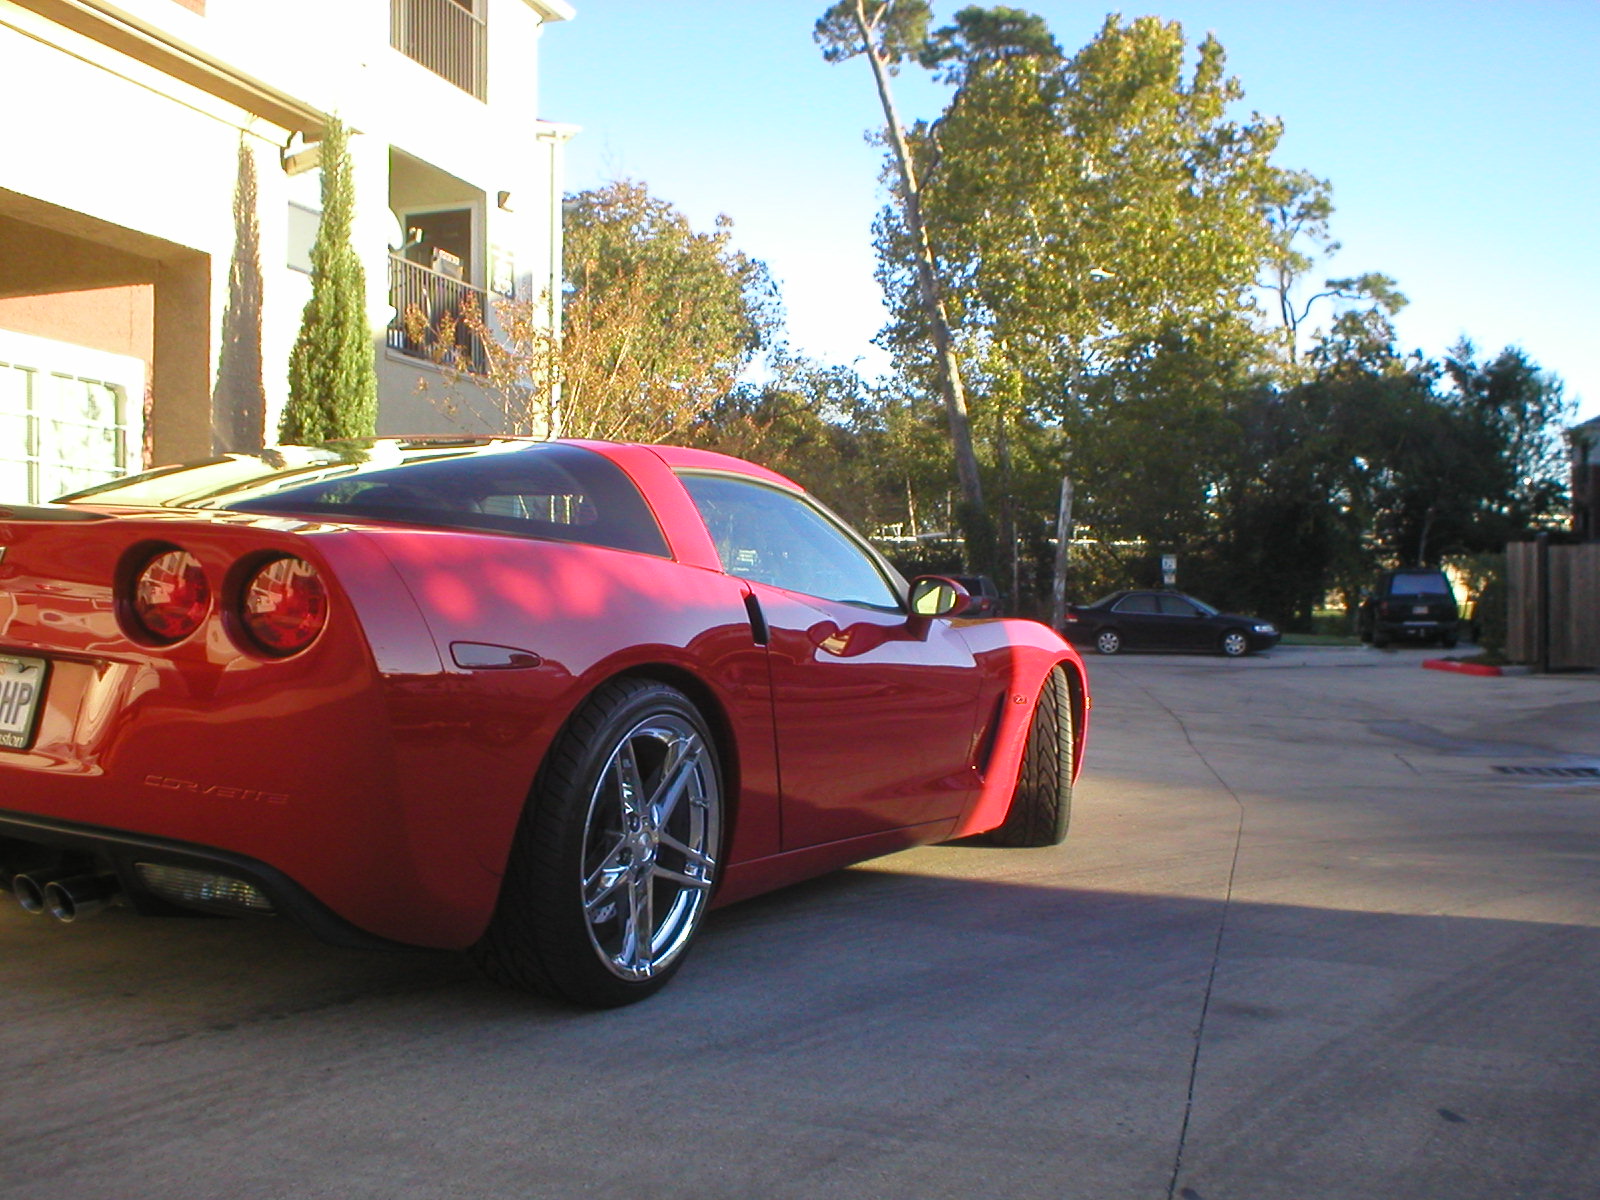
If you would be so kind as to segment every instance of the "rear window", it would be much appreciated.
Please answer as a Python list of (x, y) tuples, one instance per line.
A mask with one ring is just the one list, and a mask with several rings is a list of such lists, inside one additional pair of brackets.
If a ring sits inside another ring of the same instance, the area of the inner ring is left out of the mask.
[(1446, 578), (1441, 572), (1430, 571), (1397, 573), (1392, 577), (1389, 589), (1389, 595), (1423, 595), (1452, 596), (1452, 590)]
[(669, 557), (667, 543), (645, 500), (622, 469), (594, 451), (555, 442), (503, 447), (400, 446), (381, 442), (368, 445), (352, 444), (241, 456), (155, 473), (64, 498), (77, 503), (152, 505), (320, 517), (326, 519), (372, 519), (567, 541)]

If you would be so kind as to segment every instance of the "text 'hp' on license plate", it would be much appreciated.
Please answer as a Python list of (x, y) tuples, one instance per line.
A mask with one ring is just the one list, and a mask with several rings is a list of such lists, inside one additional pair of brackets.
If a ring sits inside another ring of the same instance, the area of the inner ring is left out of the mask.
[(47, 660), (0, 654), (0, 749), (27, 749), (31, 745), (44, 694), (48, 665)]

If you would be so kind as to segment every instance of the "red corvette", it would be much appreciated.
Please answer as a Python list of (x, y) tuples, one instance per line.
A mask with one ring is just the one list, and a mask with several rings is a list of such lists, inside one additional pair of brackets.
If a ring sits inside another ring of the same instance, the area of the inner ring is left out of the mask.
[(282, 914), (332, 942), (466, 949), (492, 978), (587, 1005), (620, 1005), (653, 993), (678, 969), (708, 908), (901, 848), (975, 835), (1003, 845), (1051, 845), (1064, 837), (1090, 700), (1077, 654), (1043, 624), (961, 618), (970, 601), (962, 586), (933, 576), (907, 583), (865, 542), (783, 476), (728, 456), (671, 447), (515, 440), (379, 439), (273, 450), (149, 472), (39, 506), (0, 506), (0, 876), (26, 910), (69, 921), (116, 902), (150, 913)]

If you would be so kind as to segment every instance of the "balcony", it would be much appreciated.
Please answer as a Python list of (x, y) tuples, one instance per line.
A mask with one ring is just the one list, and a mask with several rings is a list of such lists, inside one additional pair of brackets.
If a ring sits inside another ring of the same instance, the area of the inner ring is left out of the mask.
[(475, 13), (473, 0), (391, 0), (391, 46), (482, 102), (487, 98), (487, 22)]
[(449, 271), (428, 268), (392, 253), (389, 260), (389, 296), (397, 314), (386, 331), (386, 346), (403, 354), (476, 375), (488, 374), (489, 359), (481, 338), (461, 319), (463, 312), (472, 307), (485, 320), (490, 312), (487, 291), (467, 283)]

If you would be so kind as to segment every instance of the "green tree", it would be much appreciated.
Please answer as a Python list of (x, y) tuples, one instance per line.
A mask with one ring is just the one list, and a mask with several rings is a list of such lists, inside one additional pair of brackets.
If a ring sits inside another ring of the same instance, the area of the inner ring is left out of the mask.
[(1486, 500), (1476, 536), (1462, 550), (1495, 551), (1517, 534), (1534, 529), (1552, 527), (1568, 515), (1570, 476), (1562, 428), (1573, 419), (1576, 408), (1560, 380), (1541, 370), (1520, 348), (1508, 347), (1487, 363), (1479, 363), (1473, 343), (1463, 338), (1449, 349), (1442, 366), (1456, 406), (1476, 425), (1485, 430), (1494, 449), (1493, 486)]
[(741, 370), (776, 340), (783, 320), (776, 289), (764, 265), (731, 248), (731, 220), (719, 216), (713, 232), (695, 232), (686, 216), (635, 181), (621, 180), (567, 198), (565, 248), (564, 352), (562, 360), (563, 432), (569, 435), (618, 436), (683, 427), (732, 387)]
[[(782, 312), (776, 289), (764, 265), (731, 247), (731, 221), (720, 216), (712, 232), (696, 232), (686, 216), (637, 181), (621, 180), (568, 196), (564, 204), (565, 278), (560, 335), (550, 330), (548, 296), (501, 300), (491, 322), (470, 306), (463, 319), (485, 348), (489, 367), (481, 380), (496, 406), (495, 423), (514, 433), (648, 441), (689, 436), (696, 422), (733, 388), (741, 372), (763, 351), (775, 348), (781, 336)], [(451, 330), (438, 334), (446, 360), (458, 359)]]
[(898, 183), (895, 190), (911, 256), (917, 306), (931, 342), (937, 388), (944, 402), (956, 472), (963, 499), (961, 519), (966, 531), (970, 564), (977, 570), (992, 570), (995, 557), (993, 525), (984, 506), (982, 485), (961, 369), (945, 308), (938, 266), (925, 226), (918, 169), (892, 97), (888, 79), (905, 59), (918, 57), (924, 52), (930, 11), (924, 0), (837, 0), (818, 21), (813, 34), (827, 61), (834, 64), (865, 54), (871, 67), (886, 124), (886, 137), (894, 159)]
[(827, 367), (809, 360), (780, 356), (761, 382), (743, 382), (723, 396), (701, 416), (689, 435), (695, 445), (756, 461), (797, 480), (860, 529), (871, 529), (886, 520), (875, 455), (869, 441), (859, 435), (857, 416), (866, 406), (866, 383), (849, 367)]
[[(978, 453), (1001, 492), (996, 507), (1008, 546), (1026, 543), (1025, 529), (1053, 518), (1067, 454), (1080, 481), (1078, 511), (1098, 532), (1131, 528), (1140, 513), (1204, 515), (1215, 445), (1228, 443), (1224, 389), (1268, 355), (1256, 318), (1255, 281), (1274, 244), (1262, 197), (1278, 175), (1269, 160), (1280, 133), (1276, 122), (1230, 117), (1243, 89), (1226, 74), (1223, 48), (1210, 37), (1197, 48), (1193, 68), (1180, 26), (1148, 18), (1126, 24), (1112, 17), (1089, 46), (1067, 59), (1038, 17), (1013, 9), (968, 7), (931, 37), (921, 59), (956, 88), (942, 116), (908, 135), (922, 190), (926, 233), (937, 258), (953, 331), (974, 389), (973, 423), (984, 440)], [(928, 378), (924, 311), (916, 299), (915, 239), (897, 207), (882, 212), (877, 228), (880, 274), (895, 320), (884, 336), (909, 374)], [(1167, 421), (1192, 438), (1168, 436)], [(1159, 501), (1145, 485), (1161, 482)]]
[(1352, 599), (1379, 566), (1433, 564), (1453, 555), (1496, 553), (1516, 534), (1552, 522), (1562, 512), (1564, 485), (1559, 432), (1568, 408), (1558, 385), (1514, 348), (1481, 364), (1469, 343), (1459, 343), (1443, 365), (1397, 352), (1391, 323), (1378, 306), (1341, 313), (1307, 355), (1307, 376), (1292, 388), (1265, 387), (1239, 400), (1230, 415), (1240, 443), (1216, 489), (1216, 523), (1199, 541), (1197, 588), (1224, 604), (1273, 616), (1294, 628), (1307, 628), (1312, 612), (1332, 590)]
[(351, 242), (354, 195), (346, 127), (336, 118), (330, 118), (321, 145), (321, 192), (323, 212), (311, 253), (312, 291), (289, 362), (289, 396), (280, 422), (279, 437), (285, 443), (315, 442), (333, 438), (365, 437), (375, 434), (377, 411), (375, 346), (366, 314), (366, 282), (361, 262)]
[(1323, 300), (1348, 304), (1366, 303), (1392, 318), (1408, 301), (1389, 276), (1376, 272), (1325, 280), (1320, 290), (1303, 299), (1304, 280), (1319, 258), (1329, 258), (1340, 250), (1340, 244), (1331, 237), (1332, 193), (1331, 184), (1304, 171), (1280, 171), (1268, 184), (1264, 197), (1265, 211), (1272, 230), (1272, 247), (1261, 284), (1273, 297), (1282, 333), (1285, 354), (1292, 372), (1300, 360), (1301, 331), (1314, 306)]

